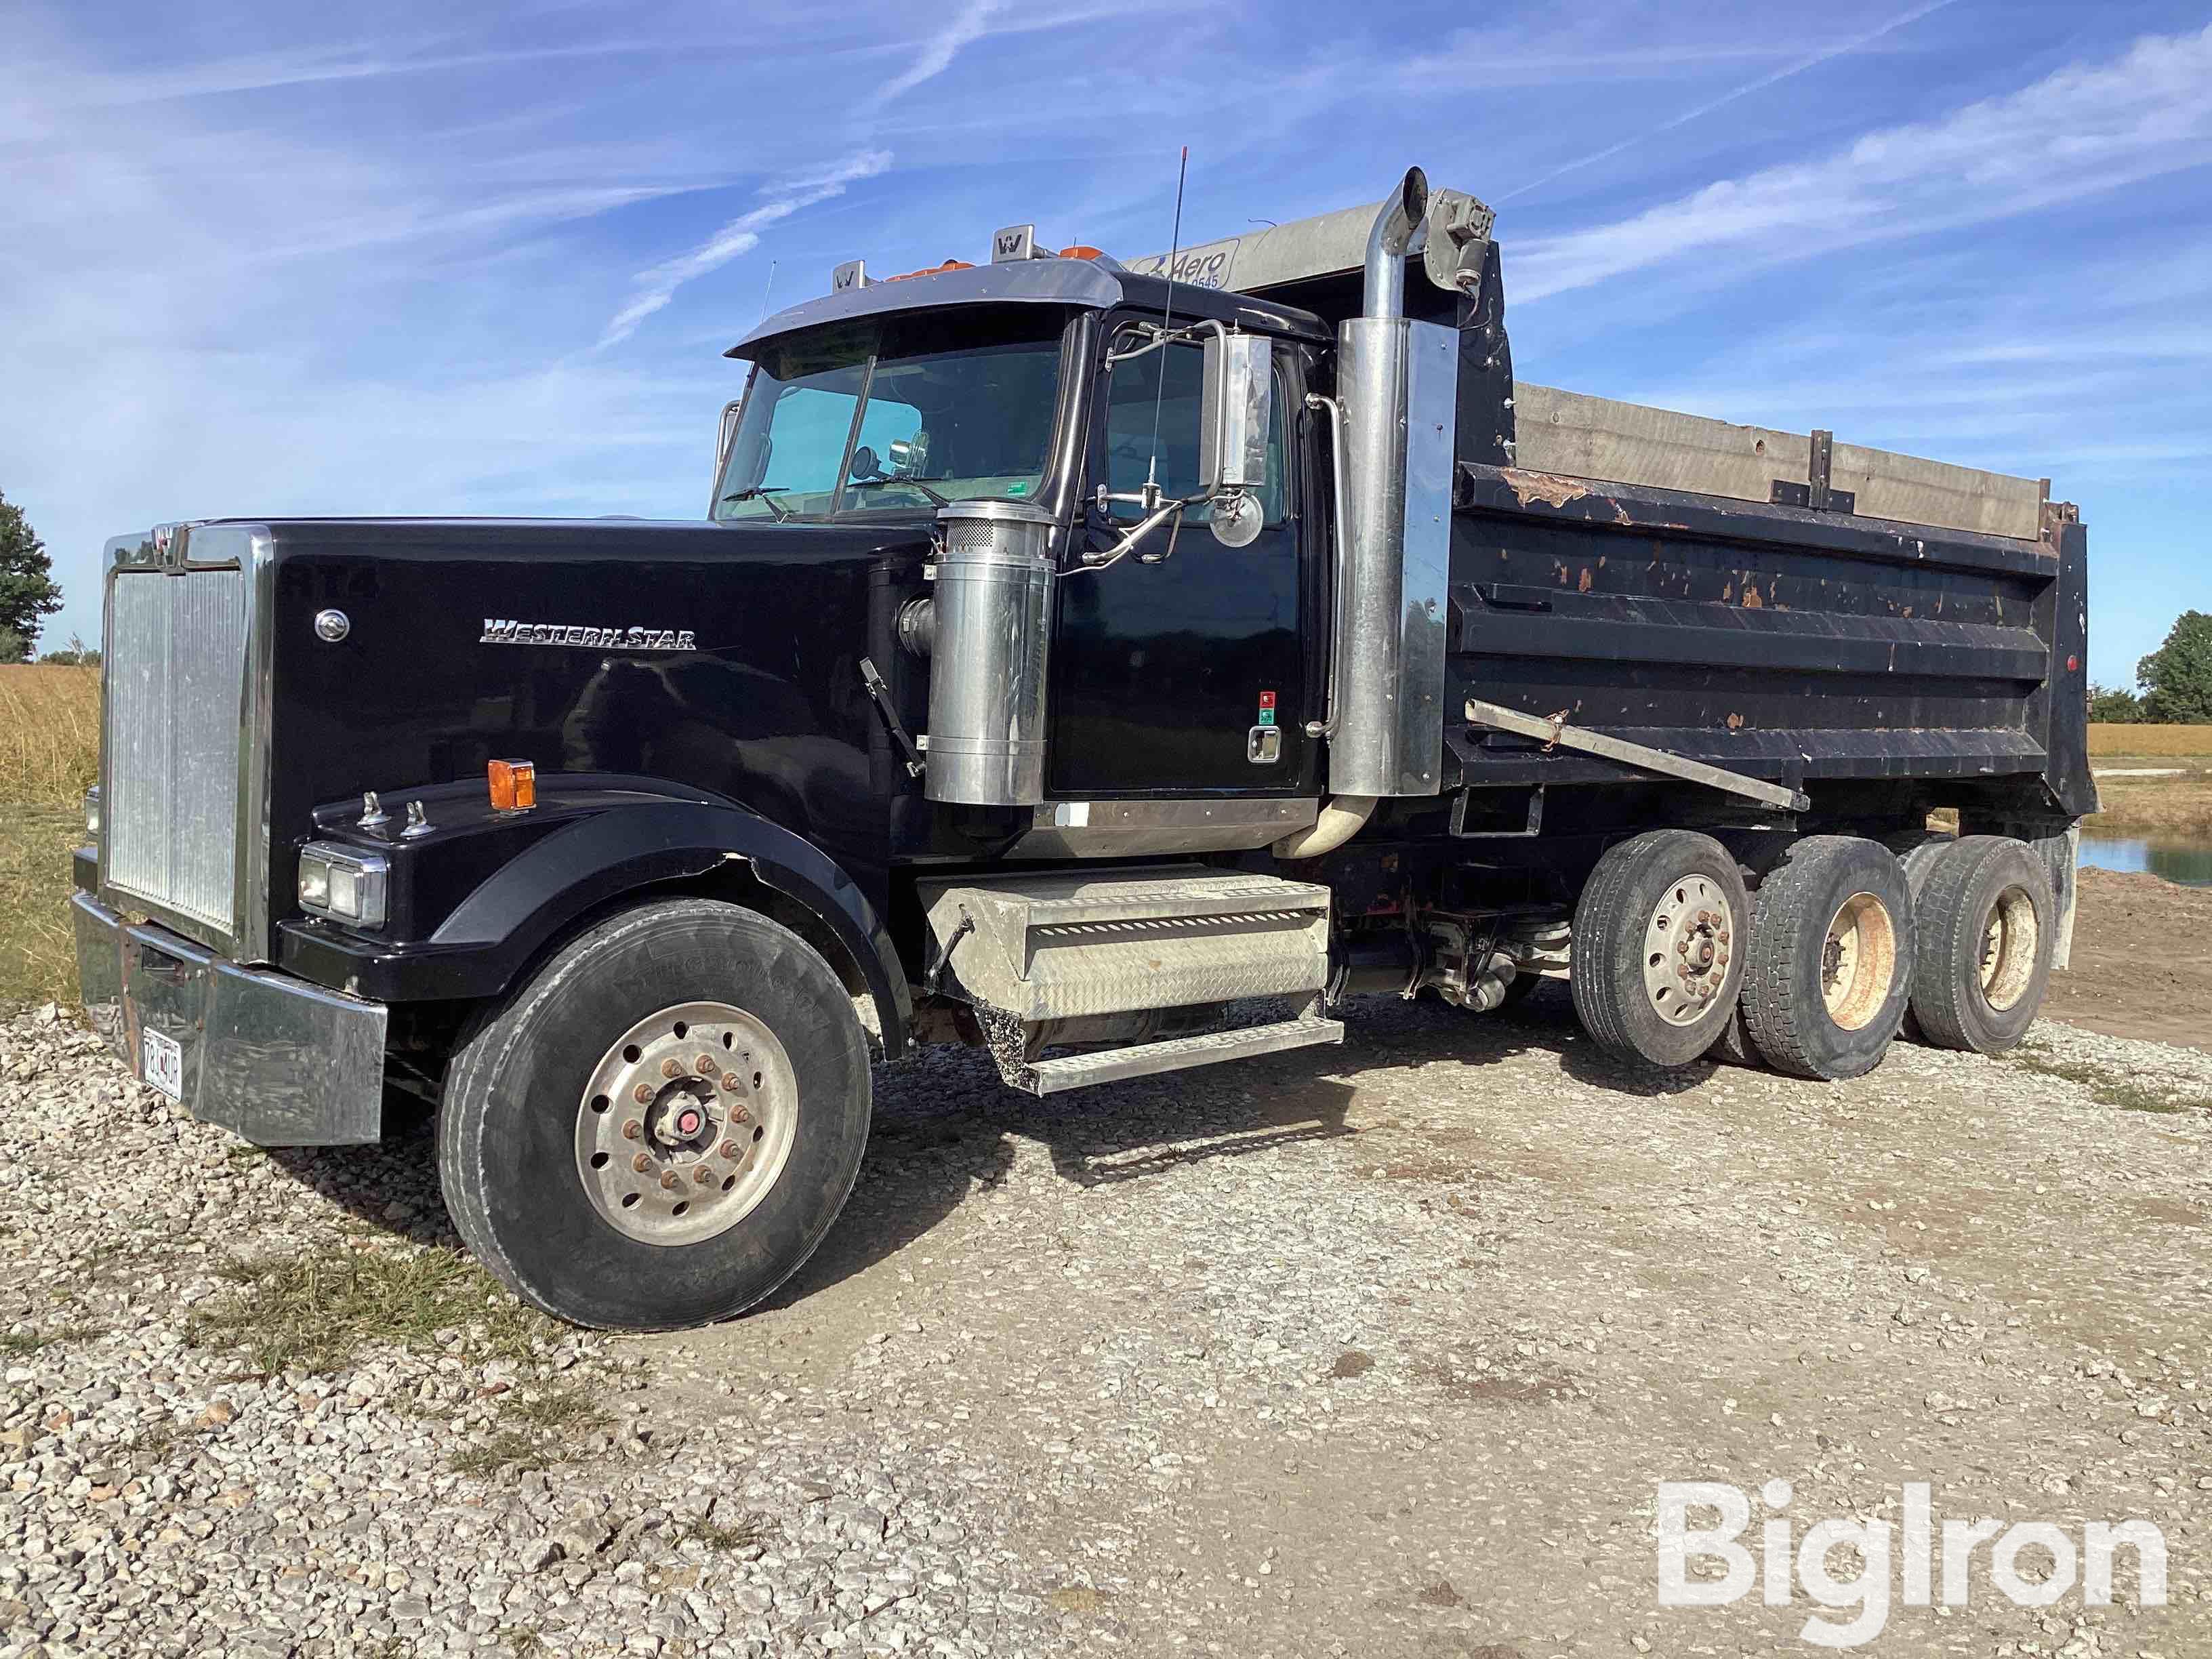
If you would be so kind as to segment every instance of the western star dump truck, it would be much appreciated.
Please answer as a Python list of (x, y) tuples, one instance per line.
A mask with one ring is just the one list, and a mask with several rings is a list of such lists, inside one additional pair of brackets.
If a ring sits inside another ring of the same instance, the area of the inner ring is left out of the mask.
[[(872, 1059), (939, 1040), (984, 1046), (1010, 1086), (1041, 1094), (1340, 1039), (1347, 1000), (1428, 993), (1479, 1014), (1564, 975), (1589, 1035), (1613, 1054), (1671, 1067), (1715, 1054), (1830, 1079), (1870, 1069), (1910, 1014), (1923, 1041), (1990, 1051), (2019, 1040), (2067, 945), (2073, 821), (2095, 804), (2085, 756), (2085, 534), (2035, 482), (1567, 393), (1515, 380), (1491, 213), (1412, 172), (1387, 201), (1132, 264), (1000, 231), (990, 260), (872, 282), (857, 262), (734, 346), (750, 378), (724, 416), (710, 509), (703, 522), (218, 519), (110, 544), (102, 775), (73, 903), (86, 1006), (141, 1076), (202, 1117), (265, 1146), (374, 1141), (390, 1089), (434, 1099), (443, 1191), (464, 1238), (520, 1296), (580, 1323), (656, 1328), (726, 1316), (766, 1297), (815, 1249), (853, 1183), (870, 1127)], [(1925, 832), (1935, 807), (1960, 814), (1955, 839)]]

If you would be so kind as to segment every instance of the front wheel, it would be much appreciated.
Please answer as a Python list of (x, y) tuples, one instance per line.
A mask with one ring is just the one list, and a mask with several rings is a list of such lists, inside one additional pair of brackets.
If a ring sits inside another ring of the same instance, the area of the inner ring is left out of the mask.
[(615, 917), (568, 945), (484, 1023), (453, 1059), (439, 1115), (439, 1164), (445, 1200), (463, 1238), (483, 1265), (524, 1300), (574, 1324), (608, 1328), (672, 1329), (730, 1316), (766, 1297), (802, 1265), (826, 1234), (854, 1182), (868, 1133), (872, 1087), (866, 1043), (846, 989), (826, 962), (789, 929), (732, 904), (681, 898), (648, 903)]

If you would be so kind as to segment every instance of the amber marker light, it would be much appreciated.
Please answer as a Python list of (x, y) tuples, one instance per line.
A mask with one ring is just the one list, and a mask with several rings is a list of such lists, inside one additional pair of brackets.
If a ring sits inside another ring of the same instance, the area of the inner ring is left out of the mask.
[(537, 805), (534, 763), (526, 760), (494, 760), (488, 762), (488, 778), (490, 803), (495, 811), (517, 812), (530, 810)]

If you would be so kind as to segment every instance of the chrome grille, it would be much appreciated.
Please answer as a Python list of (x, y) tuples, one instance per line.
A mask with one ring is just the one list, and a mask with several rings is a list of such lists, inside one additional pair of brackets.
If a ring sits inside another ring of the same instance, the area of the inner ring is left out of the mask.
[(212, 927), (227, 939), (235, 924), (240, 771), (246, 665), (247, 582), (239, 568), (124, 569), (115, 574), (110, 591), (106, 681), (105, 880), (109, 888)]

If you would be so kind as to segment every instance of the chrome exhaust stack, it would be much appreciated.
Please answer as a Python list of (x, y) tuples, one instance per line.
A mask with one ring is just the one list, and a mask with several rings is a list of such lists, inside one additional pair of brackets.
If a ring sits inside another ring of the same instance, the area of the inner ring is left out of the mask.
[(1344, 429), (1342, 578), (1334, 628), (1332, 676), (1337, 698), (1329, 734), (1328, 787), (1344, 796), (1412, 797), (1435, 795), (1441, 788), (1450, 510), (1457, 367), (1457, 331), (1403, 316), (1407, 259), (1425, 227), (1429, 204), (1425, 175), (1415, 167), (1383, 204), (1369, 233), (1364, 267), (1364, 314), (1340, 324), (1338, 386)]

